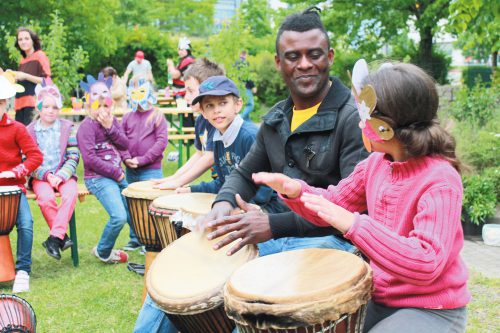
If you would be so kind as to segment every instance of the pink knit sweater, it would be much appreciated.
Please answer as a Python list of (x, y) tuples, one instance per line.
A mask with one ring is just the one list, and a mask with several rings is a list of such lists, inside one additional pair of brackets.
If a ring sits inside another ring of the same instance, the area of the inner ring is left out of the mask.
[[(322, 195), (332, 202), (352, 212), (368, 211), (368, 215), (356, 213), (355, 222), (345, 235), (369, 258), (374, 274), (374, 291), (372, 298), (375, 302), (392, 307), (414, 307), (434, 309), (451, 309), (464, 306), (470, 301), (470, 294), (467, 288), (468, 271), (459, 254), (463, 246), (463, 233), (460, 222), (462, 198), (462, 186), (460, 176), (447, 161), (434, 157), (425, 157), (413, 158), (404, 162), (391, 162), (383, 153), (372, 153), (368, 158), (358, 164), (352, 174), (337, 185), (324, 189), (311, 187), (302, 181), (302, 191)], [(327, 226), (326, 222), (317, 216), (317, 213), (307, 209), (298, 198), (285, 199), (285, 203), (294, 211), (316, 225)]]

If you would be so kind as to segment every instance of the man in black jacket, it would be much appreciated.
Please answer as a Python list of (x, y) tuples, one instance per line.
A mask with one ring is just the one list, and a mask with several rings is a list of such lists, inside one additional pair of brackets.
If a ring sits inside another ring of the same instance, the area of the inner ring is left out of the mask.
[[(279, 29), (276, 41), (276, 65), (290, 91), (289, 98), (278, 103), (265, 115), (255, 143), (245, 158), (226, 180), (216, 199), (211, 212), (206, 216), (200, 225), (216, 228), (207, 236), (211, 239), (227, 234), (215, 247), (219, 248), (239, 238), (243, 239), (230, 250), (228, 254), (236, 253), (244, 244), (258, 244), (262, 255), (300, 248), (317, 247), (329, 247), (352, 251), (352, 247), (335, 229), (316, 227), (292, 212), (270, 214), (250, 208), (245, 201), (253, 197), (257, 187), (252, 181), (252, 174), (262, 171), (283, 173), (294, 178), (299, 178), (311, 185), (325, 188), (329, 185), (336, 184), (351, 173), (357, 163), (366, 157), (359, 126), (359, 117), (350, 90), (335, 77), (328, 77), (334, 56), (334, 50), (330, 48), (328, 36), (317, 12), (314, 7), (303, 12), (288, 16)], [(238, 206), (247, 213), (229, 216)]]

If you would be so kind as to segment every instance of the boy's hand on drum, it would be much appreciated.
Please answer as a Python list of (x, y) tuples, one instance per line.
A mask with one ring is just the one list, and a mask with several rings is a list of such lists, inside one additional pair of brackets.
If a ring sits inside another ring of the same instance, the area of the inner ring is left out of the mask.
[(252, 176), (253, 181), (257, 184), (262, 184), (266, 185), (270, 187), (277, 192), (291, 199), (293, 199), (299, 196), (301, 192), (302, 187), (300, 182), (280, 173), (274, 173), (260, 172), (258, 173), (254, 173)]
[(340, 231), (344, 234), (348, 231), (354, 222), (355, 218), (355, 215), (347, 210), (331, 202), (322, 196), (305, 193), (303, 193), (300, 199), (304, 203), (305, 207), (312, 211), (317, 213), (318, 217), (319, 217)]
[(0, 178), (16, 178), (15, 173), (11, 171), (2, 171), (4, 172), (0, 172)]
[(167, 181), (163, 181), (158, 184), (153, 186), (153, 188), (168, 190), (174, 190), (184, 185), (178, 182), (169, 180), (165, 180)]
[(191, 193), (191, 189), (188, 185), (187, 187), (179, 187), (175, 189), (175, 193), (179, 193), (177, 194), (184, 193)]

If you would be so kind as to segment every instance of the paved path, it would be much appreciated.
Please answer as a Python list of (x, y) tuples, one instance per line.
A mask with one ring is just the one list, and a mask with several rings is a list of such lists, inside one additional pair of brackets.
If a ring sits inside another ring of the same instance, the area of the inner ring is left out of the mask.
[(461, 254), (468, 267), (486, 276), (486, 277), (500, 279), (500, 247), (489, 246), (484, 244), (481, 238), (477, 238), (479, 239), (465, 240)]

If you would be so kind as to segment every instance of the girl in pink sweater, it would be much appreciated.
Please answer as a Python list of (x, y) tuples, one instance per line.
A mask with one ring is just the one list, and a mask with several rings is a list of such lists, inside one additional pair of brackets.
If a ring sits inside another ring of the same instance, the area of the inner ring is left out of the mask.
[(374, 291), (368, 309), (363, 332), (464, 332), (467, 318), (466, 306), (471, 297), (467, 287), (468, 271), (459, 254), (463, 244), (463, 233), (460, 222), (462, 199), (462, 187), (460, 175), (460, 162), (456, 159), (454, 139), (439, 124), (437, 119), (438, 97), (433, 79), (418, 67), (409, 64), (385, 65), (375, 73), (369, 74), (365, 60), (359, 60), (353, 71), (353, 90), (358, 106), (361, 127), (366, 148), (374, 153), (357, 165), (352, 174), (337, 185), (324, 189), (312, 187), (300, 180), (294, 180), (282, 174), (262, 173), (254, 174), (253, 178), (256, 183), (268, 185), (277, 191), (292, 210), (319, 226), (332, 226), (339, 230), (369, 258), (374, 275)]

